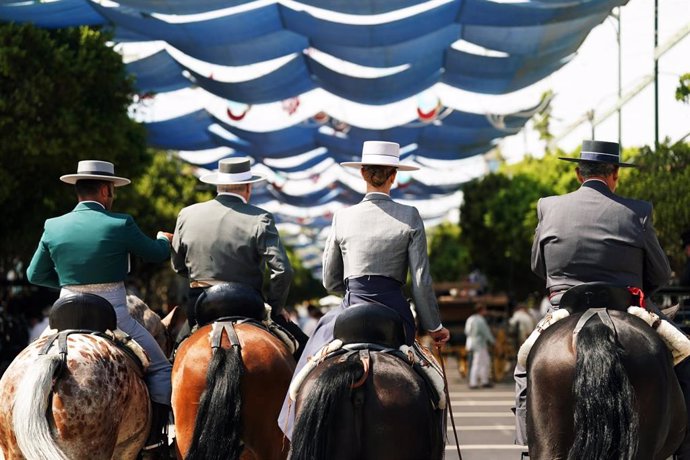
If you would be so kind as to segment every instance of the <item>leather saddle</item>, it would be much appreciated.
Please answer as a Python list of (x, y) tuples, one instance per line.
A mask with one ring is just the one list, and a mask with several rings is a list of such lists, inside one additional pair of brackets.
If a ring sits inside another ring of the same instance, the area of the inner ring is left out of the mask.
[(334, 338), (340, 340), (345, 344), (361, 344), (365, 343), (372, 344), (387, 348), (398, 349), (406, 342), (406, 335), (402, 320), (399, 314), (393, 310), (380, 304), (364, 303), (351, 306), (339, 315), (334, 326)]
[(591, 308), (601, 308), (626, 312), (628, 307), (638, 305), (639, 301), (638, 297), (632, 294), (627, 287), (618, 286), (603, 282), (591, 282), (575, 286), (567, 290), (563, 295), (560, 301), (560, 308), (568, 310), (571, 314), (583, 312)]
[(220, 319), (231, 318), (248, 318), (260, 321), (265, 320), (266, 312), (261, 294), (252, 288), (240, 283), (223, 283), (208, 288), (200, 295), (195, 304), (196, 321), (199, 327), (212, 323)]
[(116, 313), (111, 303), (104, 298), (94, 294), (86, 293), (79, 293), (59, 298), (53, 305), (49, 314), (49, 327), (58, 331), (51, 335), (38, 354), (47, 354), (53, 345), (57, 343), (59, 353), (62, 357), (62, 363), (59, 373), (65, 369), (68, 350), (67, 343), (67, 337), (72, 334), (94, 334), (111, 341), (116, 346), (131, 358), (141, 372), (145, 372), (148, 365), (148, 358), (140, 345), (136, 344), (129, 336), (118, 330)]
[(114, 331), (117, 327), (117, 322), (115, 310), (109, 301), (104, 298), (94, 294), (84, 293), (79, 293), (60, 298), (52, 306), (49, 316), (49, 325), (51, 329), (57, 329), (58, 331), (71, 330), (82, 330), (95, 331), (103, 333), (107, 330)]

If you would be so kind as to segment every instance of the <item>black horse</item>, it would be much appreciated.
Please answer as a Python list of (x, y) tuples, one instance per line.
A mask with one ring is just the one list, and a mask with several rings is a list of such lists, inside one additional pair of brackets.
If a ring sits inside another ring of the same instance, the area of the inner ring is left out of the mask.
[(596, 314), (584, 324), (575, 339), (574, 330), (584, 312), (574, 314), (550, 326), (536, 342), (530, 353), (528, 363), (527, 425), (530, 459), (666, 459), (674, 453), (684, 438), (687, 420), (684, 399), (674, 372), (671, 354), (656, 332), (640, 319), (625, 312), (608, 310), (600, 316)]
[[(444, 452), (444, 423), (445, 411), (435, 409), (432, 405), (430, 391), (422, 378), (402, 358), (379, 350), (392, 347), (388, 340), (379, 341), (380, 346), (367, 347), (330, 358), (316, 368), (306, 379), (299, 393), (296, 403), (297, 418), (292, 441), (292, 460), (398, 460), (442, 460)], [(384, 322), (380, 317), (367, 316), (363, 323), (353, 324), (350, 330), (357, 334), (366, 333), (362, 329), (381, 326)], [(340, 338), (338, 331), (342, 318), (362, 309), (352, 306), (337, 319), (335, 337)], [(386, 307), (374, 306), (368, 312), (383, 313)], [(364, 342), (361, 338), (350, 337), (346, 342)]]

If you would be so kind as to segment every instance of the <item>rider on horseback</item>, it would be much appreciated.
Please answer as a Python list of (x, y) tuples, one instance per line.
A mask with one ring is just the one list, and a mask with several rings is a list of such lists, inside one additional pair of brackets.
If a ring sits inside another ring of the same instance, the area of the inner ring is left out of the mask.
[(131, 180), (114, 176), (114, 164), (103, 161), (79, 161), (77, 174), (64, 175), (59, 179), (69, 184), (74, 184), (79, 202), (72, 212), (46, 221), (42, 238), (27, 270), (27, 278), (31, 283), (54, 288), (61, 288), (60, 296), (65, 297), (77, 293), (95, 294), (108, 300), (114, 307), (117, 318), (117, 327), (128, 334), (145, 349), (151, 361), (146, 377), (153, 410), (150, 434), (145, 446), (157, 447), (165, 443), (164, 430), (167, 424), (171, 397), (171, 365), (156, 341), (147, 330), (133, 319), (128, 312), (124, 282), (129, 268), (129, 254), (132, 253), (152, 262), (162, 262), (169, 256), (171, 233), (158, 232), (157, 239), (153, 240), (142, 233), (130, 215), (111, 213), (114, 196), (114, 187), (128, 185)]
[[(263, 176), (255, 174), (250, 170), (250, 158), (223, 159), (219, 163), (219, 171), (201, 177), (202, 182), (216, 185), (218, 194), (214, 200), (192, 205), (181, 210), (178, 216), (172, 244), (172, 266), (176, 272), (189, 278), (190, 291), (187, 309), (188, 324), (191, 329), (196, 323), (194, 307), (197, 299), (206, 288), (228, 282), (240, 283), (251, 287), (261, 294), (265, 268), (270, 271), (270, 284), (264, 300), (271, 306), (271, 318), (295, 337), (301, 345), (294, 355), (299, 356), (307, 339), (299, 327), (290, 321), (284, 309), (292, 277), (292, 269), (271, 214), (264, 210), (249, 204), (253, 183), (265, 180)], [(179, 342), (190, 330), (186, 330), (180, 333)]]
[[(334, 215), (331, 231), (323, 254), (323, 284), (328, 291), (346, 292), (341, 306), (330, 311), (321, 319), (307, 345), (294, 373), (297, 377), (310, 357), (314, 355), (326, 344), (332, 341), (335, 319), (349, 306), (362, 303), (373, 303), (394, 310), (403, 320), (407, 344), (412, 345), (415, 338), (415, 323), (409, 304), (402, 291), (409, 269), (412, 281), (412, 292), (422, 328), (429, 332), (437, 345), (445, 344), (450, 335), (441, 322), (429, 272), (424, 225), (417, 209), (391, 201), (390, 192), (398, 170), (411, 171), (418, 167), (399, 164), (399, 145), (391, 142), (366, 141), (363, 147), (362, 162), (342, 162), (343, 166), (358, 168), (367, 184), (367, 193), (361, 203), (339, 211)], [(289, 396), (287, 394), (279, 420), (280, 426), (290, 438), (293, 424), (289, 408)]]
[[(671, 272), (669, 263), (657, 239), (652, 223), (652, 203), (622, 197), (614, 194), (619, 178), (619, 167), (631, 167), (635, 165), (620, 162), (620, 149), (618, 143), (584, 140), (579, 158), (561, 158), (562, 160), (579, 162), (576, 171), (581, 187), (573, 193), (541, 199), (538, 204), (538, 223), (532, 249), (532, 270), (546, 281), (553, 310), (557, 310), (563, 293), (570, 287), (583, 283), (599, 281), (614, 285), (641, 289), (647, 296), (668, 282)], [(525, 366), (518, 364), (515, 369), (516, 393), (516, 444), (527, 445), (526, 406), (527, 378)], [(689, 409), (690, 369), (687, 361), (677, 365), (675, 369)], [(680, 450), (684, 452), (689, 448), (687, 438)]]

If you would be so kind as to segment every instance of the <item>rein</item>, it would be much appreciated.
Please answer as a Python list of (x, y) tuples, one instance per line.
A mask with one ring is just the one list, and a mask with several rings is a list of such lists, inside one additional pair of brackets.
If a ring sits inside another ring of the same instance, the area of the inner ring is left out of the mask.
[(447, 404), (450, 413), (452, 426), (455, 439), (457, 452), (458, 454), (459, 460), (462, 460), (462, 456), (460, 450), (458, 437), (453, 415), (452, 404), (449, 393), (448, 385), (443, 357), (441, 353), (441, 347), (437, 345), (437, 350), (440, 358), (441, 368), (443, 377), (445, 394), (446, 394)]

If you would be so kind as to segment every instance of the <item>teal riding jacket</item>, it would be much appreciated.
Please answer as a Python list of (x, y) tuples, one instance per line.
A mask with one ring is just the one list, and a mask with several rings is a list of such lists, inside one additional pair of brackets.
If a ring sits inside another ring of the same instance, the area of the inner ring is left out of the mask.
[(71, 212), (58, 217), (46, 220), (42, 237), (27, 270), (27, 278), (31, 283), (43, 286), (57, 288), (64, 286), (118, 282), (124, 281), (129, 270), (129, 253), (136, 255), (149, 262), (162, 262), (168, 259), (170, 252), (170, 244), (164, 236), (154, 240), (143, 233), (130, 215), (110, 212), (104, 209), (99, 203), (89, 201), (79, 203)]

